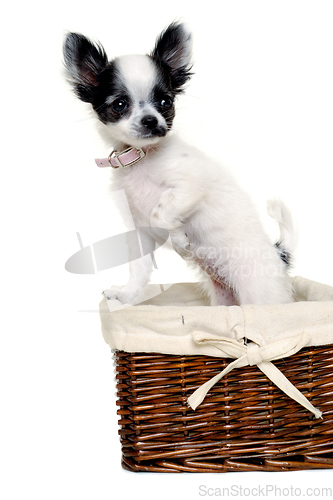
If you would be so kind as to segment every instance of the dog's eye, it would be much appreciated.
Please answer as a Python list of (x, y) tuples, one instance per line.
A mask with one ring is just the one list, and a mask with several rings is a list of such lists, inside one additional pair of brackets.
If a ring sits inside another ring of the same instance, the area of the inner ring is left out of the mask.
[(112, 104), (112, 109), (117, 113), (121, 113), (126, 109), (128, 105), (126, 100), (124, 99), (116, 99)]
[(164, 109), (169, 109), (172, 105), (172, 99), (166, 96), (166, 97), (163, 98), (160, 102), (161, 107)]

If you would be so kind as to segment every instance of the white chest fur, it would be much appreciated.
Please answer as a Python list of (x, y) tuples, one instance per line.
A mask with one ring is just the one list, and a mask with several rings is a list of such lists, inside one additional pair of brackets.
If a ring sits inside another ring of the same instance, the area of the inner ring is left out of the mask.
[(154, 166), (148, 158), (133, 166), (115, 173), (115, 176), (119, 176), (116, 181), (119, 189), (124, 189), (136, 227), (143, 226), (149, 226), (151, 213), (155, 206), (157, 205), (162, 193), (166, 189), (166, 185), (160, 180), (158, 176), (154, 171)]

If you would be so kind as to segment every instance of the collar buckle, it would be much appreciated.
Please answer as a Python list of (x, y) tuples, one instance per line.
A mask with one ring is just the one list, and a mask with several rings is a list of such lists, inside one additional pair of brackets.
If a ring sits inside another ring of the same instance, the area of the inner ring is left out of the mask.
[(111, 167), (116, 169), (119, 168), (123, 168), (134, 165), (136, 163), (146, 156), (146, 152), (141, 148), (136, 148), (130, 147), (120, 152), (113, 150), (108, 157), (108, 161)]

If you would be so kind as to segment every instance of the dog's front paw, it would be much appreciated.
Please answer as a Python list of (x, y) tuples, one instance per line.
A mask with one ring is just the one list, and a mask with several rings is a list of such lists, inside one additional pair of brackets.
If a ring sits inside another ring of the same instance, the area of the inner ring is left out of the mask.
[(183, 221), (180, 217), (176, 217), (172, 216), (168, 210), (159, 205), (153, 209), (151, 214), (150, 221), (150, 226), (155, 227), (161, 228), (166, 230), (170, 233), (179, 230), (183, 225)]
[(152, 227), (160, 227), (165, 229), (170, 230), (170, 223), (168, 215), (167, 210), (163, 203), (159, 203), (159, 205), (155, 207), (152, 211), (150, 219), (150, 223)]
[(119, 300), (118, 297), (118, 295), (122, 288), (115, 286), (109, 289), (103, 290), (102, 294), (106, 297), (107, 300)]
[(114, 286), (109, 289), (103, 291), (104, 296), (109, 300), (117, 300), (123, 304), (130, 304), (130, 305), (134, 304), (136, 299), (138, 295), (139, 294), (125, 286), (124, 288)]
[(170, 233), (171, 239), (172, 244), (174, 249), (182, 258), (186, 260), (190, 260), (192, 257), (192, 253), (190, 243), (187, 234), (183, 231), (176, 231), (178, 232), (174, 232)]
[(152, 210), (150, 219), (150, 223), (152, 227), (160, 227), (169, 231), (170, 232), (177, 229), (182, 226), (182, 221), (177, 216), (173, 207), (174, 195), (172, 189), (167, 189), (162, 195), (157, 206)]

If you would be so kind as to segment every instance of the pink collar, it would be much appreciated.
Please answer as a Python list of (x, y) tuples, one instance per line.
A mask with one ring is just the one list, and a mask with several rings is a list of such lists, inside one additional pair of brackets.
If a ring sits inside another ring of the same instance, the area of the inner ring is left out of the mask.
[(136, 148), (130, 147), (120, 152), (112, 151), (108, 157), (103, 159), (94, 159), (98, 167), (111, 167), (116, 169), (120, 167), (121, 168), (131, 166), (139, 161), (146, 156), (146, 151), (142, 148)]

